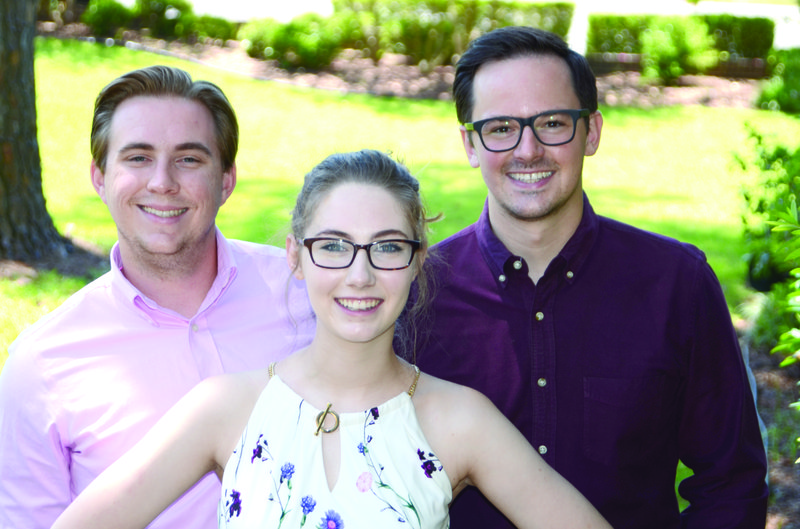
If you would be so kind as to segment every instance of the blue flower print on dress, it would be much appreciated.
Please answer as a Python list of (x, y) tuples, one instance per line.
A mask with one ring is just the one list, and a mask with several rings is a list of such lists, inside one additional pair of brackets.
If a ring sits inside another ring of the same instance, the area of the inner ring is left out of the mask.
[(344, 523), (341, 518), (339, 514), (332, 510), (328, 510), (325, 514), (320, 523), (317, 527), (317, 529), (344, 529)]
[(289, 481), (292, 477), (295, 471), (294, 465), (290, 463), (285, 463), (281, 468), (281, 473), (280, 482)]
[(230, 521), (234, 516), (238, 517), (241, 513), (241, 501), (240, 492), (232, 489), (226, 502), (226, 508), (228, 516), (226, 521)]
[(316, 502), (311, 495), (306, 495), (301, 500), (301, 504), (303, 515), (300, 526), (302, 527), (306, 524), (307, 516), (313, 511), (316, 506)]
[(427, 478), (432, 478), (433, 472), (440, 471), (444, 468), (434, 454), (430, 452), (426, 455), (422, 449), (418, 449), (417, 454), (419, 458), (422, 463), (421, 467), (423, 470)]
[(420, 516), (409, 496), (402, 496), (388, 483), (384, 481), (383, 474), (385, 468), (380, 462), (375, 460), (369, 448), (369, 444), (373, 441), (373, 436), (367, 431), (378, 422), (380, 416), (378, 408), (373, 408), (366, 412), (363, 430), (363, 438), (357, 447), (358, 452), (364, 456), (369, 472), (365, 472), (358, 476), (355, 485), (359, 492), (369, 492), (386, 506), (384, 510), (393, 511), (397, 516), (397, 522), (406, 523), (413, 528), (419, 528), (421, 524)]

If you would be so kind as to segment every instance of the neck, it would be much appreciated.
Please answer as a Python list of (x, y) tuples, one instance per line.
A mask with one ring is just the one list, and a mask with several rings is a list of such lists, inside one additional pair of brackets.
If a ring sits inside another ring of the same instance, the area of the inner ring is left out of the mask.
[(217, 262), (216, 241), (214, 240), (211, 248), (193, 252), (180, 252), (174, 255), (138, 255), (120, 244), (120, 255), (123, 266), (123, 273), (130, 282), (145, 295), (163, 307), (175, 311), (188, 319), (196, 314), (215, 279), (218, 271)]
[(316, 407), (323, 409), (326, 403), (331, 403), (337, 412), (361, 411), (380, 404), (406, 390), (412, 380), (408, 374), (413, 372), (406, 363), (395, 355), (391, 346), (391, 336), (378, 338), (368, 343), (357, 343), (327, 339), (318, 331), (313, 341), (307, 348), (292, 355), (283, 362), (289, 383), (297, 389), (299, 393)]
[(489, 216), (493, 232), (510, 252), (525, 259), (529, 269), (529, 276), (535, 284), (541, 278), (552, 260), (557, 256), (575, 232), (582, 218), (583, 201), (576, 201), (575, 205), (567, 204), (563, 207), (543, 217), (532, 219), (520, 219), (509, 214), (504, 208), (500, 207), (489, 198)]

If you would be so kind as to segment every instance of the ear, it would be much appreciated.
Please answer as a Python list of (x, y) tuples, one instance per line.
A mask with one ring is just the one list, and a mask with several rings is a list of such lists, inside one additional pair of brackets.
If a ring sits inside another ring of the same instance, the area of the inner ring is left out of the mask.
[(234, 163), (229, 170), (222, 174), (222, 199), (221, 204), (224, 204), (231, 195), (235, 187), (236, 183), (236, 166)]
[(103, 202), (107, 204), (105, 194), (105, 176), (103, 172), (99, 169), (94, 160), (92, 160), (90, 170), (90, 175), (93, 187), (98, 195), (99, 195)]
[(585, 147), (585, 156), (590, 156), (595, 154), (599, 146), (600, 139), (603, 122), (601, 112), (597, 111), (589, 116), (589, 128), (587, 132)]
[(468, 130), (462, 125), (460, 129), (462, 140), (470, 165), (474, 168), (478, 168), (480, 166), (480, 162), (475, 149), (474, 145), (472, 141), (472, 136)]
[(286, 238), (286, 253), (287, 263), (295, 278), (303, 281), (304, 277), (302, 270), (300, 256), (300, 252), (301, 248), (297, 240), (293, 234), (289, 234)]

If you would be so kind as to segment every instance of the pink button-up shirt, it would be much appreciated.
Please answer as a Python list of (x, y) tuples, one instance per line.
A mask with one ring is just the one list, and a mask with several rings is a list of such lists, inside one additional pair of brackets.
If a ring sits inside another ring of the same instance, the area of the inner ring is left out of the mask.
[[(9, 357), (0, 376), (0, 526), (4, 529), (46, 529), (90, 482), (148, 431), (158, 418), (203, 378), (223, 373), (262, 368), (310, 342), (313, 332), (313, 318), (303, 284), (290, 276), (283, 249), (239, 241), (228, 241), (217, 231), (218, 275), (196, 315), (191, 320), (161, 307), (138, 291), (122, 274), (118, 247), (112, 249), (111, 270), (72, 296), (63, 305), (22, 333), (9, 349)], [(215, 528), (219, 486), (217, 477), (210, 473), (149, 526), (153, 528)]]

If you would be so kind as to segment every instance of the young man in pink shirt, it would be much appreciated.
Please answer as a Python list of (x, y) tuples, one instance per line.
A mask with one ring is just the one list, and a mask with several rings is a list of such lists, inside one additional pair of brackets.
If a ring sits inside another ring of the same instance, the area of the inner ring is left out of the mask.
[[(235, 188), (238, 127), (235, 113), (221, 90), (211, 83), (194, 80), (184, 71), (157, 65), (125, 74), (105, 87), (96, 101), (91, 137), (91, 182), (116, 222), (119, 240), (111, 252), (111, 270), (69, 298), (63, 305), (22, 333), (12, 345), (0, 381), (0, 528), (48, 529), (60, 513), (97, 475), (139, 440), (166, 410), (202, 379), (219, 374), (264, 367), (310, 342), (314, 321), (302, 284), (290, 278), (282, 249), (224, 238), (215, 225), (215, 216)], [(154, 528), (215, 528), (219, 481), (210, 473), (150, 526)]]

